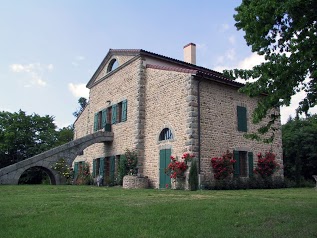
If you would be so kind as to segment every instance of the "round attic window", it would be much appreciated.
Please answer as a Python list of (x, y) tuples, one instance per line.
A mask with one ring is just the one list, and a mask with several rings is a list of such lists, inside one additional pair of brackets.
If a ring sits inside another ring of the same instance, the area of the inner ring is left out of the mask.
[(109, 64), (107, 69), (107, 73), (116, 69), (119, 65), (117, 60), (116, 59), (112, 59)]

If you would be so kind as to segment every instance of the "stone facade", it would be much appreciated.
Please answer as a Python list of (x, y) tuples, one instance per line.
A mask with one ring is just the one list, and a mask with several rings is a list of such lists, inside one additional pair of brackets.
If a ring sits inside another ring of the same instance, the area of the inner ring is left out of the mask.
[[(185, 152), (193, 153), (199, 158), (200, 175), (202, 181), (211, 179), (212, 175), (210, 161), (212, 157), (219, 156), (227, 150), (233, 150), (253, 152), (253, 163), (256, 164), (256, 153), (272, 150), (277, 154), (278, 163), (282, 164), (282, 148), (280, 131), (276, 136), (273, 145), (268, 145), (245, 139), (242, 132), (237, 131), (237, 106), (244, 106), (247, 110), (247, 122), (248, 132), (253, 132), (260, 126), (251, 124), (251, 115), (257, 103), (257, 99), (248, 97), (237, 92), (242, 85), (228, 80), (219, 73), (194, 65), (142, 50), (110, 50), (101, 64), (87, 85), (90, 90), (89, 103), (75, 122), (75, 139), (82, 137), (94, 132), (94, 120), (95, 114), (122, 101), (127, 99), (127, 120), (110, 125), (114, 136), (112, 143), (96, 144), (90, 146), (83, 151), (83, 155), (77, 156), (76, 161), (86, 161), (91, 164), (94, 159), (114, 156), (118, 159), (127, 149), (134, 149), (138, 152), (139, 170), (140, 175), (148, 177), (150, 187), (160, 188), (160, 150), (170, 149), (172, 155), (180, 156)], [(161, 140), (159, 135), (167, 127), (173, 136), (169, 138)], [(118, 61), (118, 68), (109, 71), (114, 60)]]

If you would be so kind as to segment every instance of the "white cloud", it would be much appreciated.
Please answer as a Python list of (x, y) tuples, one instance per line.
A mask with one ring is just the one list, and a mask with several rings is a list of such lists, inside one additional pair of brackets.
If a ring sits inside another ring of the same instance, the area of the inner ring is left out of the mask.
[(81, 97), (89, 98), (89, 90), (90, 89), (86, 88), (85, 84), (77, 84), (69, 83), (68, 86), (69, 89), (74, 96), (78, 98)]
[(238, 63), (237, 68), (246, 69), (252, 69), (253, 67), (262, 63), (265, 61), (264, 56), (259, 55), (255, 53), (252, 53), (252, 54), (244, 59)]
[(43, 65), (45, 64), (37, 63), (32, 63), (28, 64), (14, 64), (10, 65), (10, 68), (12, 72), (17, 73), (26, 73), (28, 81), (29, 82), (23, 86), (26, 87), (30, 87), (33, 85), (41, 86), (42, 87), (46, 86), (47, 82), (43, 79), (43, 75), (47, 72), (51, 72), (54, 68), (53, 64)]
[(225, 23), (220, 26), (220, 31), (223, 32), (227, 31), (229, 28), (229, 24)]
[(234, 48), (229, 49), (227, 52), (226, 51), (225, 57), (230, 60), (234, 60), (235, 58), (236, 53)]
[(76, 56), (74, 60), (74, 61), (71, 62), (71, 64), (75, 67), (79, 66), (79, 62), (85, 60), (85, 57), (83, 56)]
[(228, 39), (228, 40), (231, 45), (235, 45), (236, 41), (235, 36), (230, 36)]
[(85, 59), (85, 57), (83, 56), (78, 56), (77, 55), (76, 60), (81, 61)]

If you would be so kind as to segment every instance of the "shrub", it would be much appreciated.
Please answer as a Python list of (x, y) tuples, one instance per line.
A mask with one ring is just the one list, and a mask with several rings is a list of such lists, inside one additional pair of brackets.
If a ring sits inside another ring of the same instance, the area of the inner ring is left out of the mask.
[(213, 170), (214, 174), (214, 178), (217, 180), (220, 180), (225, 179), (230, 176), (233, 172), (233, 165), (236, 161), (233, 158), (233, 154), (231, 153), (227, 150), (226, 154), (225, 152), (222, 157), (216, 157), (211, 159), (211, 163)]
[(196, 160), (193, 160), (191, 166), (189, 173), (189, 181), (188, 179), (190, 190), (193, 191), (194, 191), (198, 189), (198, 170)]
[(82, 165), (81, 169), (79, 169), (78, 174), (76, 178), (74, 178), (74, 183), (78, 185), (92, 185), (93, 183), (93, 179), (91, 174), (90, 173), (90, 168), (89, 163), (85, 162)]
[(118, 168), (118, 173), (117, 182), (120, 186), (121, 185), (123, 184), (123, 177), (126, 175), (136, 175), (138, 172), (137, 166), (138, 160), (137, 153), (135, 150), (131, 150), (127, 149), (126, 150), (123, 156), (121, 156), (120, 161)]
[(61, 158), (52, 166), (50, 167), (53, 169), (57, 171), (58, 173), (59, 174), (66, 179), (66, 183), (68, 184), (72, 184), (73, 176), (74, 176), (73, 169), (67, 165), (65, 159)]
[(273, 175), (275, 171), (279, 169), (279, 165), (275, 160), (275, 154), (271, 152), (266, 152), (264, 156), (260, 153), (257, 155), (258, 159), (257, 166), (254, 170), (255, 173), (259, 175), (263, 178), (267, 178), (272, 176)]
[(183, 178), (184, 176), (184, 174), (188, 167), (187, 165), (187, 161), (178, 161), (178, 157), (171, 156), (171, 161), (165, 171), (165, 173), (170, 174), (170, 177), (174, 179), (179, 178)]

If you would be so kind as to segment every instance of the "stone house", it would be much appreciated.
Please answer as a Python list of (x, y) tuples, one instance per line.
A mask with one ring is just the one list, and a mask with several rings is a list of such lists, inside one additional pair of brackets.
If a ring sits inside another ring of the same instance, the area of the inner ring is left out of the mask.
[(247, 132), (254, 132), (260, 126), (251, 124), (252, 112), (257, 104), (257, 98), (250, 98), (237, 91), (243, 84), (229, 80), (220, 73), (196, 65), (196, 44), (190, 43), (184, 47), (184, 62), (161, 55), (143, 50), (132, 50), (110, 49), (98, 68), (86, 86), (90, 91), (88, 104), (75, 122), (75, 139), (79, 138), (99, 130), (111, 130), (114, 134), (113, 141), (109, 143), (95, 144), (87, 148), (75, 159), (75, 171), (83, 160), (90, 163), (94, 177), (98, 174), (104, 174), (106, 184), (115, 179), (120, 158), (126, 149), (136, 149), (138, 156), (139, 174), (149, 177), (150, 186), (154, 188), (165, 188), (166, 184), (170, 184), (170, 178), (163, 172), (170, 160), (170, 155), (180, 156), (185, 152), (193, 153), (197, 158), (201, 183), (212, 178), (212, 169), (210, 163), (212, 157), (220, 156), (228, 150), (234, 153), (239, 168), (236, 172), (238, 176), (247, 177), (252, 174), (257, 161), (257, 153), (271, 150), (276, 153), (278, 162), (282, 165), (282, 151), (281, 132), (277, 133), (273, 143), (269, 145), (246, 139), (242, 136)]

